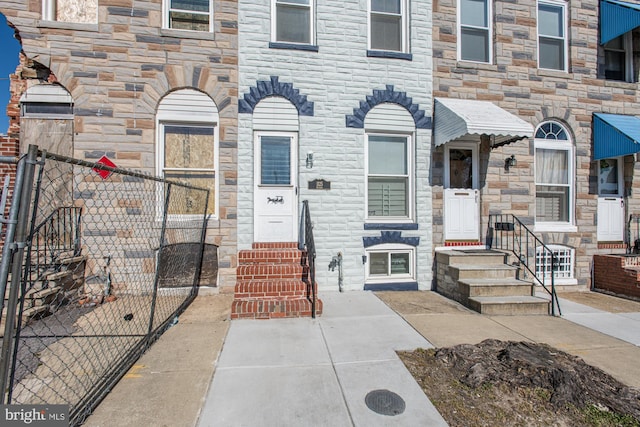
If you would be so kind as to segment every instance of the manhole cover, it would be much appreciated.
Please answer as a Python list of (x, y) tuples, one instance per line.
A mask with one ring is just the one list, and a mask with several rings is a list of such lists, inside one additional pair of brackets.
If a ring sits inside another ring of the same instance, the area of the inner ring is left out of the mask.
[(368, 408), (379, 414), (391, 416), (402, 414), (406, 407), (405, 401), (397, 394), (388, 390), (375, 390), (368, 393), (365, 398), (365, 402)]

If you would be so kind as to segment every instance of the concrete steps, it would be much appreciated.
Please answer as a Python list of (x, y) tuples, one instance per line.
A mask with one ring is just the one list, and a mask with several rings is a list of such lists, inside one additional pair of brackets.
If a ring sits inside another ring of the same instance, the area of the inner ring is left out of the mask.
[(530, 282), (518, 279), (518, 267), (506, 264), (509, 258), (507, 254), (494, 250), (448, 250), (436, 253), (436, 270), (437, 284), (436, 291), (449, 298), (459, 302), (471, 309), (483, 314), (494, 315), (536, 315), (549, 314), (549, 301), (545, 299), (534, 296), (534, 285)]
[[(265, 319), (291, 317), (311, 317), (312, 311), (312, 304), (309, 298), (308, 269), (304, 252), (297, 249), (297, 243), (293, 242), (276, 243), (254, 243), (251, 250), (243, 250), (239, 252), (236, 284), (231, 314), (232, 319), (248, 318), (253, 319)], [(322, 314), (322, 304), (321, 300), (316, 300), (316, 315)]]
[[(71, 254), (62, 254), (55, 260), (55, 264), (39, 274), (40, 280), (36, 280), (36, 271), (30, 273), (34, 281), (26, 291), (24, 298), (24, 305), (22, 315), (23, 324), (34, 318), (44, 317), (54, 312), (57, 306), (64, 304), (69, 300), (71, 296), (79, 292), (84, 286), (86, 255), (75, 256)], [(2, 315), (3, 323), (6, 318), (6, 310), (11, 282), (9, 282), (5, 294), (4, 309)]]

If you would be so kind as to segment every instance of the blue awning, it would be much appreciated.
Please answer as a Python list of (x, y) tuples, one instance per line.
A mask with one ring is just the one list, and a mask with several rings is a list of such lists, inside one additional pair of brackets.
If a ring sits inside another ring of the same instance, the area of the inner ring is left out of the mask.
[(634, 116), (599, 113), (593, 113), (593, 120), (594, 160), (617, 157), (640, 152), (640, 118)]
[(636, 4), (615, 0), (600, 0), (600, 43), (604, 44), (623, 34), (640, 26), (640, 4)]

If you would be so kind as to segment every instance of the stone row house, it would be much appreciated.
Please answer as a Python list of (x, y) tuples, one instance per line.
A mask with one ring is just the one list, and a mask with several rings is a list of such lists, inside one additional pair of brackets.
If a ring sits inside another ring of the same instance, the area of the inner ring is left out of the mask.
[[(231, 291), (237, 281), (239, 259), (259, 243), (298, 242), (302, 201), (308, 201), (314, 226), (318, 283), (321, 289), (435, 289), (435, 253), (450, 247), (485, 248), (490, 214), (514, 214), (557, 253), (561, 261), (557, 283), (585, 290), (590, 285), (592, 258), (597, 253), (626, 252), (628, 216), (640, 212), (636, 159), (640, 138), (638, 91), (640, 5), (628, 1), (496, 0), (237, 0), (47, 0), (26, 2), (3, 0), (0, 9), (18, 32), (26, 57), (50, 73), (48, 79), (31, 79), (21, 97), (20, 142), (50, 140), (50, 148), (88, 161), (106, 154), (120, 166), (162, 176), (172, 169), (162, 154), (172, 137), (206, 133), (210, 138), (192, 138), (193, 149), (212, 153), (205, 167), (215, 199), (206, 240), (218, 247), (219, 289)], [(71, 106), (52, 118), (30, 105)]]

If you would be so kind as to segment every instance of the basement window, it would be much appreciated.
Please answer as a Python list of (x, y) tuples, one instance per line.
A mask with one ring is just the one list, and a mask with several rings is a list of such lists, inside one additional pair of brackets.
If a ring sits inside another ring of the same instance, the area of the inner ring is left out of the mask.
[[(546, 245), (556, 257), (555, 273), (556, 285), (559, 279), (562, 281), (570, 280), (574, 279), (574, 264), (575, 250), (569, 247), (558, 245)], [(551, 278), (551, 254), (543, 249), (542, 245), (536, 248), (536, 275), (540, 277)]]
[(366, 280), (368, 282), (385, 281), (383, 282), (396, 281), (411, 281), (415, 280), (415, 248), (409, 246), (398, 244), (391, 244), (387, 245), (381, 245), (373, 247), (366, 251), (367, 259), (368, 257)]

